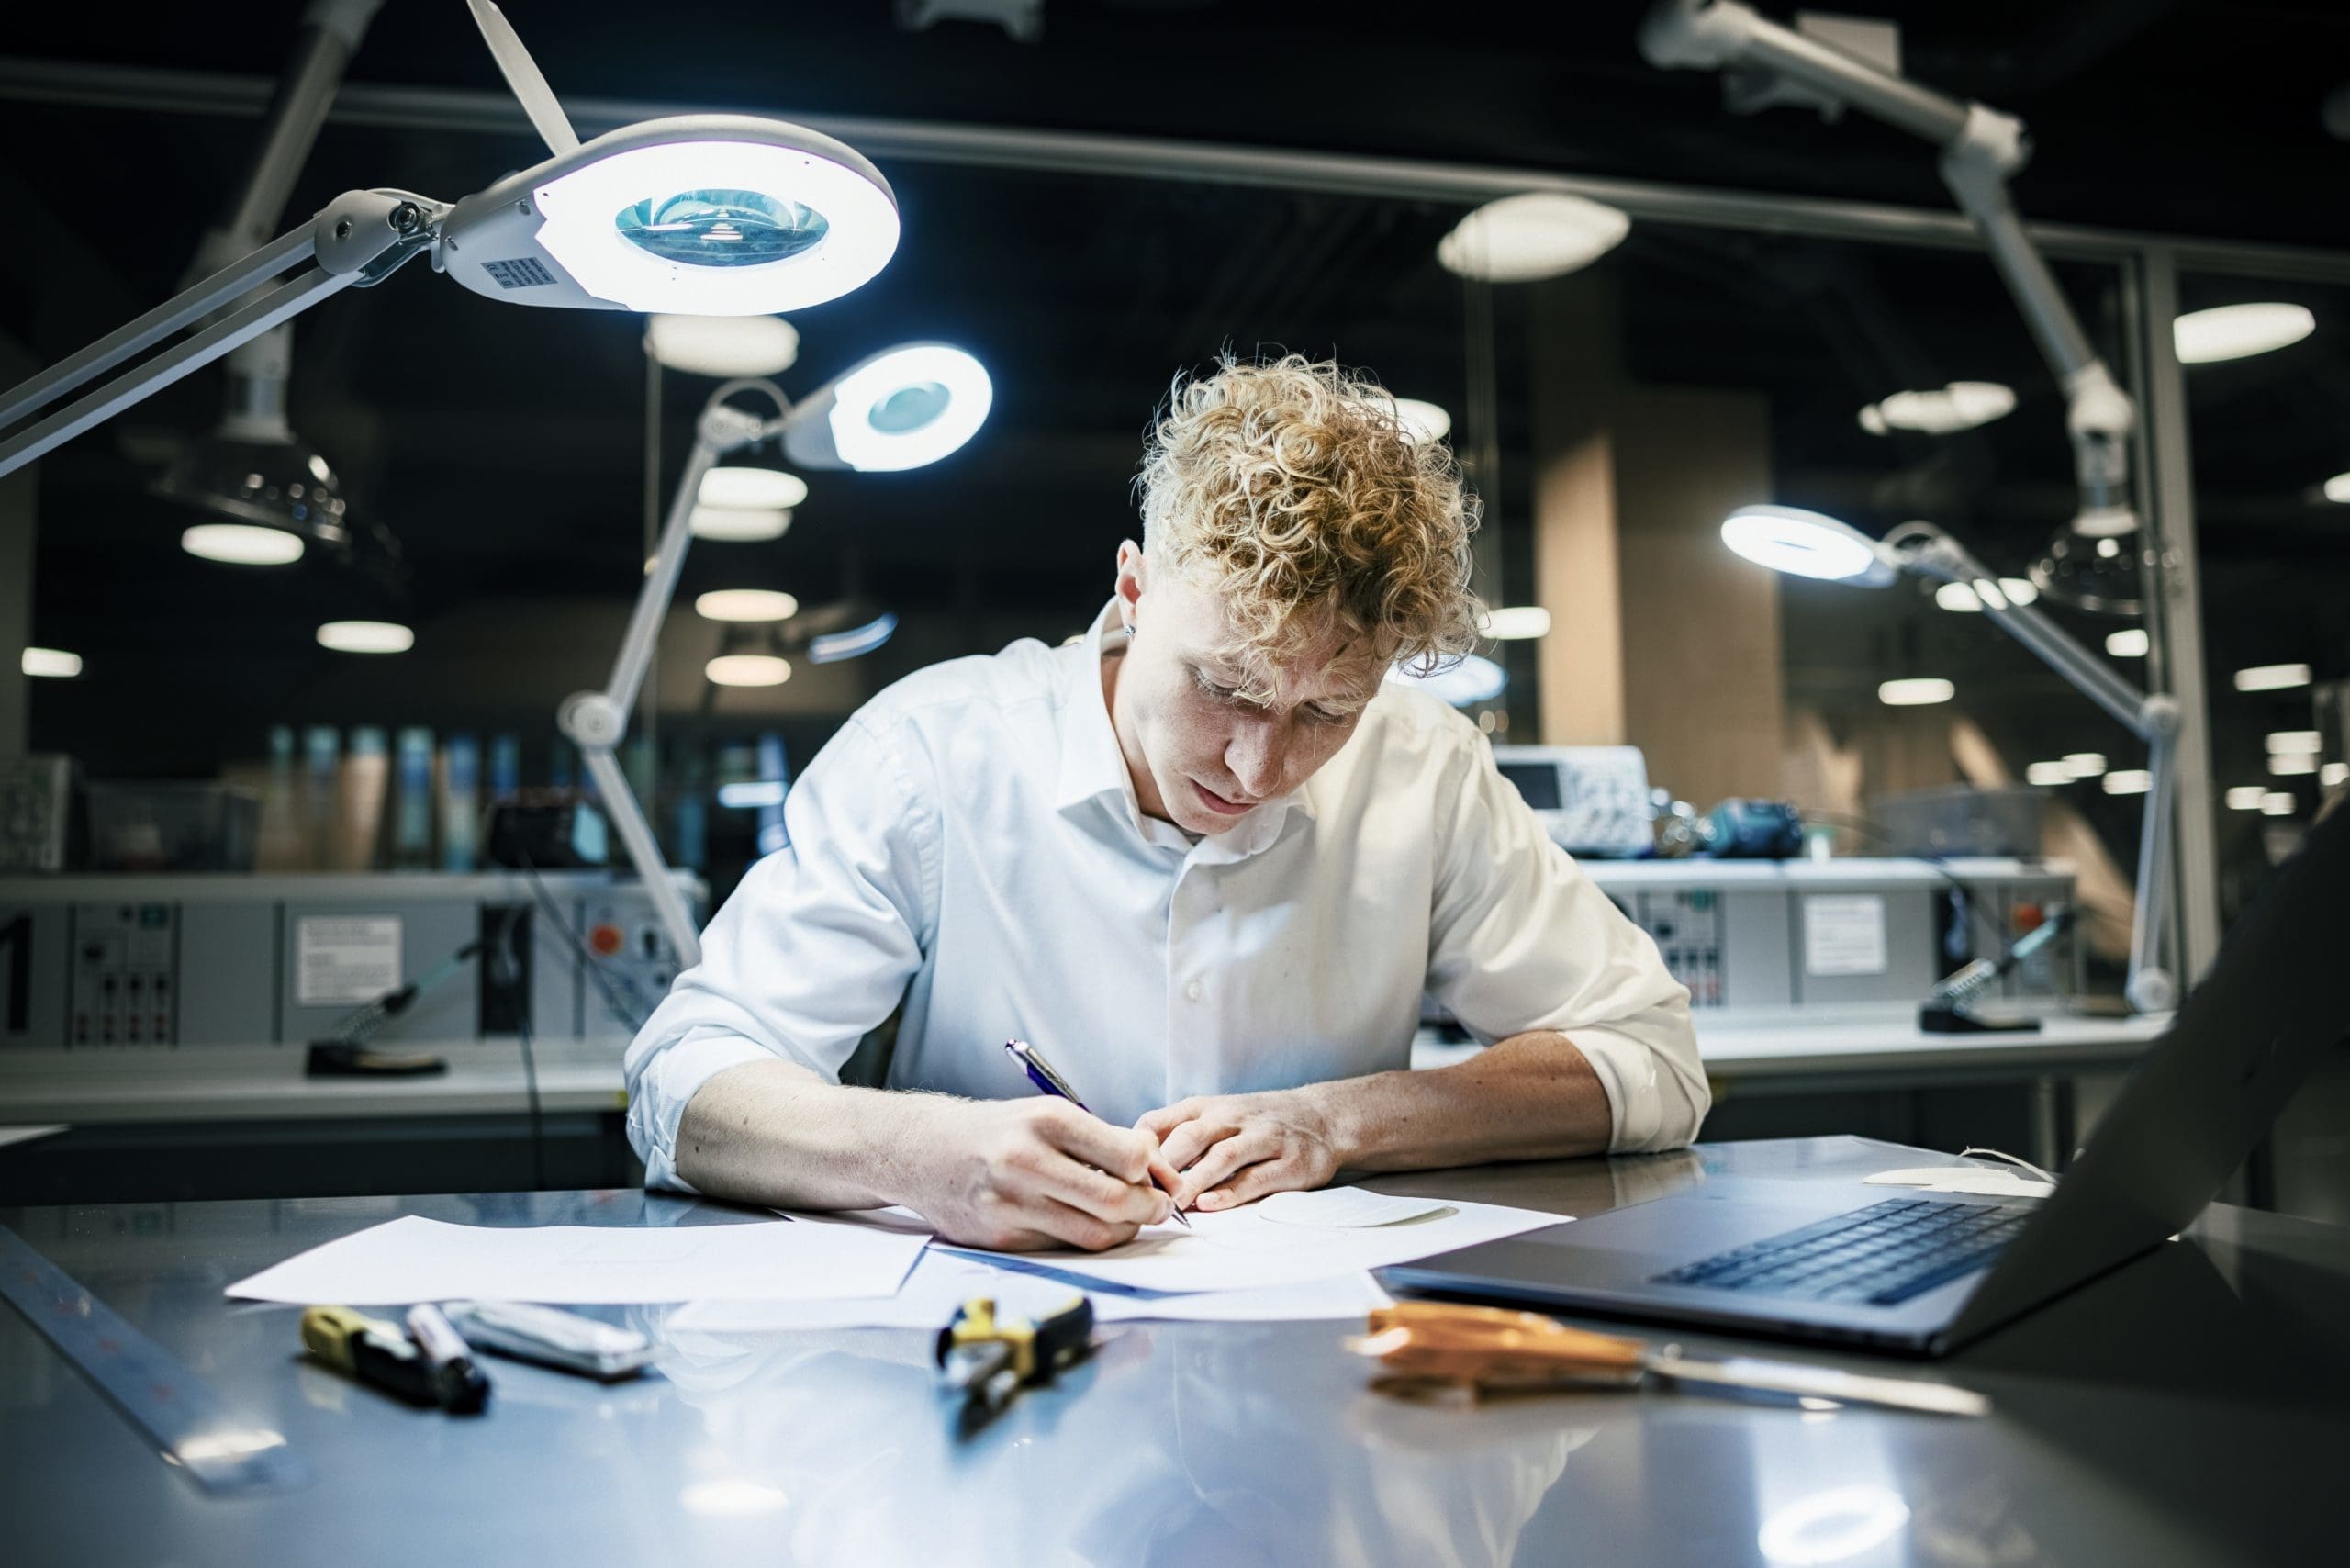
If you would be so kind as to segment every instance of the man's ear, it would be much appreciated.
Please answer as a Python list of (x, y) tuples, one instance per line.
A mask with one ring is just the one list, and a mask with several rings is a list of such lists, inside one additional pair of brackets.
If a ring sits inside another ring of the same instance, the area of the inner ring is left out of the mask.
[(1132, 633), (1138, 624), (1139, 607), (1146, 589), (1147, 558), (1144, 549), (1130, 539), (1121, 543), (1116, 556), (1117, 573), (1115, 587), (1119, 616), (1125, 630)]

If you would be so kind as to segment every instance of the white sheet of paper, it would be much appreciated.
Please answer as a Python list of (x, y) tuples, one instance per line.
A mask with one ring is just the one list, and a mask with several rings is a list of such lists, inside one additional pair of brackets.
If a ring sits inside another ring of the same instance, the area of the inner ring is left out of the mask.
[[(1016, 1254), (1019, 1260), (1066, 1273), (1141, 1290), (1170, 1292), (1225, 1291), (1293, 1285), (1393, 1264), (1562, 1223), (1568, 1216), (1457, 1200), (1420, 1218), (1375, 1226), (1311, 1228), (1278, 1223), (1260, 1215), (1256, 1204), (1225, 1212), (1191, 1212), (1191, 1230), (1171, 1222), (1147, 1227), (1134, 1241), (1096, 1254), (1072, 1249)], [(968, 1255), (990, 1256), (975, 1249), (952, 1249)]]
[(408, 1215), (324, 1245), (227, 1287), (229, 1297), (305, 1304), (395, 1305), (463, 1298), (568, 1305), (883, 1296), (896, 1291), (924, 1249), (928, 1234), (860, 1225), (786, 1220), (651, 1228), (584, 1226), (480, 1227)]
[(1929, 1192), (2034, 1198), (2044, 1197), (2053, 1191), (2053, 1186), (2019, 1172), (1970, 1165), (1921, 1168), (1876, 1172), (1863, 1178), (1865, 1183), (1919, 1188)]
[(1876, 975), (1887, 972), (1886, 902), (1882, 894), (1807, 895), (1802, 901), (1807, 976), (1818, 977)]
[(1423, 1216), (1450, 1206), (1444, 1200), (1387, 1195), (1357, 1187), (1336, 1187), (1309, 1191), (1294, 1191), (1271, 1193), (1254, 1206), (1265, 1219), (1299, 1226), (1335, 1227), (1379, 1226)]
[[(997, 1267), (980, 1258), (933, 1249), (925, 1253), (895, 1295), (873, 1299), (807, 1301), (701, 1301), (689, 1304), (668, 1316), (665, 1327), (684, 1331), (748, 1333), (878, 1327), (937, 1329), (971, 1296), (990, 1296), (1003, 1311), (1027, 1316), (1054, 1311), (1091, 1282)], [(1393, 1301), (1367, 1273), (1358, 1272), (1299, 1284), (1262, 1289), (1147, 1296), (1090, 1289), (1098, 1322), (1156, 1320), (1266, 1321), (1356, 1319)]]

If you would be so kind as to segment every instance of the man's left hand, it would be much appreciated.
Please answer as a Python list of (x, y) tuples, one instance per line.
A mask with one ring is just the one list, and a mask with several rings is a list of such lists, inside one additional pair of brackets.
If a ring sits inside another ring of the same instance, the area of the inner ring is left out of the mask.
[(1320, 1188), (1336, 1176), (1341, 1163), (1329, 1120), (1312, 1089), (1190, 1098), (1144, 1114), (1136, 1126), (1159, 1139), (1164, 1158), (1183, 1178), (1172, 1195), (1178, 1206), (1213, 1211), (1231, 1208), (1280, 1191)]

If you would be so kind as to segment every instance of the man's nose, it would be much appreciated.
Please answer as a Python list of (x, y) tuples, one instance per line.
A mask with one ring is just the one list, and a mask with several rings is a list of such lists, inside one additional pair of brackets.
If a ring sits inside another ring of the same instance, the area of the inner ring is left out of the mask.
[(1283, 771), (1289, 742), (1288, 725), (1266, 718), (1241, 723), (1227, 748), (1225, 760), (1238, 784), (1252, 800), (1265, 798), (1277, 790)]

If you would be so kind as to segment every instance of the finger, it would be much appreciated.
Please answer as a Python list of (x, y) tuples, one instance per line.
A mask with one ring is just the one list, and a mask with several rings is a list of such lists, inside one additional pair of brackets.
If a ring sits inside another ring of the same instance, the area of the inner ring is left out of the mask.
[(1295, 1190), (1313, 1185), (1307, 1170), (1296, 1160), (1283, 1159), (1264, 1160), (1244, 1167), (1222, 1184), (1201, 1194), (1196, 1206), (1205, 1210), (1223, 1210), (1239, 1206), (1277, 1192)]
[(1218, 1118), (1214, 1120), (1197, 1119), (1187, 1122), (1176, 1128), (1159, 1147), (1160, 1157), (1179, 1171), (1192, 1168), (1208, 1149), (1241, 1131), (1238, 1124), (1228, 1119)]
[(1151, 1134), (1156, 1138), (1163, 1139), (1169, 1130), (1197, 1114), (1199, 1102), (1195, 1099), (1187, 1099), (1169, 1105), (1147, 1112), (1136, 1124), (1136, 1129)]
[(1053, 1246), (1072, 1246), (1090, 1251), (1101, 1251), (1133, 1239), (1140, 1228), (1137, 1223), (1108, 1221), (1050, 1198), (1042, 1198), (1033, 1206), (1025, 1216), (1030, 1223), (1056, 1238)]
[(1250, 1129), (1219, 1141), (1184, 1172), (1184, 1185), (1176, 1194), (1178, 1202), (1189, 1207), (1198, 1196), (1221, 1183), (1238, 1169), (1270, 1157), (1274, 1151), (1269, 1134)]
[(1162, 1217), (1166, 1200), (1148, 1182), (1128, 1182), (1058, 1151), (1047, 1149), (1033, 1172), (1042, 1194), (1108, 1222), (1142, 1224), (1154, 1223)]
[(1115, 1126), (1061, 1101), (1040, 1102), (1037, 1126), (1044, 1130), (1046, 1140), (1059, 1149), (1083, 1162), (1129, 1183), (1141, 1182), (1147, 1176), (1152, 1158), (1159, 1152), (1157, 1139), (1144, 1131)]

